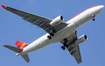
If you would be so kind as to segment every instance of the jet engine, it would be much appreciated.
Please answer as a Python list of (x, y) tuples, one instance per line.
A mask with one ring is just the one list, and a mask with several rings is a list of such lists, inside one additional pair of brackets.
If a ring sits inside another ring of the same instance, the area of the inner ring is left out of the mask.
[(79, 37), (79, 38), (73, 43), (77, 45), (84, 42), (88, 39), (86, 35), (83, 35)]
[(59, 16), (57, 17), (50, 22), (50, 25), (53, 26), (60, 24), (64, 19), (63, 16)]

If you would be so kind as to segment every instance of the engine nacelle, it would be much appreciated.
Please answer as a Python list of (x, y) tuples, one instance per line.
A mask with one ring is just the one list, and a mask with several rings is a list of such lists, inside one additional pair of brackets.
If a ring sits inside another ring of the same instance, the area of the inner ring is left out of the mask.
[(50, 22), (50, 25), (53, 26), (60, 24), (64, 19), (63, 16), (59, 16), (57, 17)]
[(83, 35), (79, 37), (79, 38), (73, 43), (77, 45), (84, 42), (88, 39), (86, 35)]

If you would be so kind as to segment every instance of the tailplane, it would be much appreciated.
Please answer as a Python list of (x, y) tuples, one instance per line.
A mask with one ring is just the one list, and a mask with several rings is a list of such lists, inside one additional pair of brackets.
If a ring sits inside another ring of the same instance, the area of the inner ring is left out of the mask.
[(30, 61), (28, 54), (24, 54), (26, 55), (21, 55), (27, 63)]
[(22, 50), (22, 49), (15, 47), (7, 45), (5, 45), (3, 46), (13, 51), (18, 53), (23, 51)]
[[(16, 47), (14, 47), (9, 45), (5, 45), (3, 46), (15, 52), (17, 52), (17, 54), (21, 52), (22, 52), (23, 48), (25, 48), (28, 44), (25, 43), (21, 41), (18, 41), (15, 43)], [(21, 55), (27, 63), (30, 61), (28, 54), (23, 54), (25, 55)]]

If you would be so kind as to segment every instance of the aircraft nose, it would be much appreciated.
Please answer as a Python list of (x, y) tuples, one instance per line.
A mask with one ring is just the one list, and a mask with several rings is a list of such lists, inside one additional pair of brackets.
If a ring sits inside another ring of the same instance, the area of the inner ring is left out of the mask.
[(104, 5), (100, 5), (98, 6), (100, 11), (102, 11), (104, 9)]

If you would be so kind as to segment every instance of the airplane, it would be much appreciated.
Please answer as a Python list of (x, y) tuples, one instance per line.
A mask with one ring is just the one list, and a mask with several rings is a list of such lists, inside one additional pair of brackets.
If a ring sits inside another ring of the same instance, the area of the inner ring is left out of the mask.
[(16, 43), (15, 41), (16, 47), (14, 47), (9, 45), (5, 45), (3, 46), (9, 49), (15, 51), (13, 52), (17, 52), (16, 56), (21, 55), (27, 63), (30, 61), (28, 54), (29, 53), (35, 51), (36, 51), (53, 43), (59, 42), (63, 44), (64, 45), (60, 47), (64, 50), (65, 50), (66, 48), (71, 55), (72, 57), (73, 55), (78, 64), (82, 62), (79, 46), (79, 44), (84, 42), (89, 38), (85, 35), (83, 35), (78, 38), (77, 35), (77, 29), (84, 24), (91, 20), (95, 21), (95, 17), (103, 10), (104, 6), (104, 5), (93, 6), (93, 7), (87, 9), (81, 13), (76, 16), (65, 22), (63, 22), (64, 18), (61, 15), (57, 17), (54, 19), (52, 19), (36, 15), (29, 13), (13, 8), (3, 5), (1, 5), (3, 8), (21, 17), (26, 21), (32, 23), (30, 24), (35, 25), (43, 29), (47, 32), (46, 34), (34, 41), (28, 45), (28, 44), (23, 42), (19, 40)]

